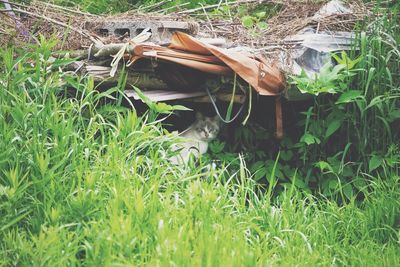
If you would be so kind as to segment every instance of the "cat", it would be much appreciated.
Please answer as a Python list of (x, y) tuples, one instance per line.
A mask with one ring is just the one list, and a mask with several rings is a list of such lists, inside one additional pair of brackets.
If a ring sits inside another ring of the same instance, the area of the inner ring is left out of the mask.
[(199, 158), (202, 155), (207, 152), (209, 142), (216, 138), (219, 132), (220, 128), (220, 120), (218, 116), (212, 117), (206, 117), (200, 113), (196, 113), (196, 118), (195, 122), (184, 131), (180, 133), (180, 137), (184, 138), (184, 142), (173, 146), (173, 150), (175, 151), (179, 150), (179, 154), (170, 158), (170, 162), (176, 165), (183, 164), (187, 164), (192, 154), (195, 158)]

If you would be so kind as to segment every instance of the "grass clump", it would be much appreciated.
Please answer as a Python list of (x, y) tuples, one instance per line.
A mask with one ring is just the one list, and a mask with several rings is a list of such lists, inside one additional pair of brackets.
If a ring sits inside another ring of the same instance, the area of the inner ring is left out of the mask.
[[(121, 98), (118, 86), (104, 93), (97, 91), (90, 79), (69, 76), (53, 69), (68, 63), (68, 60), (51, 60), (50, 52), (57, 42), (42, 40), (41, 46), (33, 46), (23, 51), (1, 50), (0, 102), (0, 266), (130, 266), (142, 265), (159, 266), (173, 265), (180, 266), (260, 266), (275, 264), (287, 266), (300, 265), (377, 265), (394, 266), (399, 264), (399, 222), (400, 206), (399, 177), (390, 172), (382, 179), (376, 178), (366, 184), (365, 199), (361, 206), (354, 199), (342, 207), (328, 200), (322, 200), (290, 187), (274, 199), (258, 190), (242, 159), (236, 172), (228, 175), (224, 170), (206, 171), (206, 162), (194, 167), (181, 168), (173, 165), (167, 160), (172, 154), (171, 145), (174, 141), (155, 120), (154, 114), (137, 115), (133, 109), (117, 105)], [(66, 83), (75, 90), (67, 90)]]

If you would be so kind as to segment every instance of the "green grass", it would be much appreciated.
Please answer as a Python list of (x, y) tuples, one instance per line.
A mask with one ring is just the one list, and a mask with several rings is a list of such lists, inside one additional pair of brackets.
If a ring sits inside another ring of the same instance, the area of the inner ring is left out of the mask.
[[(2, 48), (0, 54), (0, 266), (271, 266), (400, 266), (400, 216), (399, 133), (399, 28), (389, 13), (374, 22), (369, 38), (360, 37), (364, 57), (354, 78), (346, 83), (346, 89), (363, 91), (363, 98), (335, 106), (336, 99), (316, 98), (313, 114), (308, 117), (306, 131), (324, 142), (320, 144), (302, 144), (297, 139), (281, 141), (279, 158), (272, 152), (259, 151), (257, 138), (252, 136), (248, 128), (242, 127), (234, 133), (244, 139), (243, 144), (236, 142), (234, 146), (247, 148), (248, 152), (241, 156), (233, 150), (227, 153), (224, 144), (218, 141), (213, 145), (215, 151), (197, 163), (182, 167), (172, 165), (168, 159), (173, 153), (171, 147), (177, 140), (160, 126), (156, 105), (144, 115), (138, 115), (134, 108), (121, 106), (124, 81), (105, 92), (98, 92), (92, 80), (64, 73), (58, 68), (70, 62), (67, 58), (55, 60), (50, 55), (57, 42), (53, 40), (41, 40), (41, 44), (28, 46), (24, 49)], [(341, 126), (325, 141), (332, 113), (344, 114)], [(209, 157), (224, 161), (216, 170), (208, 171)], [(98, 1), (98, 12), (104, 12), (110, 2)], [(89, 11), (93, 1), (81, 1)], [(266, 186), (262, 186), (257, 179), (266, 180)], [(348, 194), (347, 185), (352, 185), (352, 194)], [(128, 2), (119, 1), (122, 6)]]
[[(4, 50), (0, 53), (3, 66), (0, 79), (0, 266), (135, 266), (139, 265), (160, 266), (258, 266), (272, 265), (293, 266), (394, 266), (399, 265), (400, 241), (399, 223), (400, 206), (399, 177), (390, 172), (384, 177), (371, 177), (365, 188), (364, 200), (361, 204), (354, 199), (341, 206), (320, 196), (315, 197), (291, 187), (272, 199), (260, 191), (242, 161), (237, 170), (229, 174), (220, 169), (211, 173), (205, 171), (206, 161), (197, 167), (179, 168), (168, 163), (173, 138), (164, 132), (159, 124), (150, 119), (154, 114), (137, 115), (135, 111), (118, 105), (120, 95), (98, 92), (93, 86), (93, 81), (51, 71), (51, 66), (65, 64), (69, 61), (50, 61), (50, 51), (55, 41), (42, 41), (41, 46), (33, 46), (23, 51)], [(66, 80), (75, 87), (76, 91), (66, 91), (64, 84)], [(111, 103), (104, 100), (115, 98)]]

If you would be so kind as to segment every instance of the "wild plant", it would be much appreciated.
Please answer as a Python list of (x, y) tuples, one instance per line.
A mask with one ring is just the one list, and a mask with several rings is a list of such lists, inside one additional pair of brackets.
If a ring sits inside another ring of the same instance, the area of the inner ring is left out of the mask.
[[(296, 85), (300, 91), (314, 95), (315, 104), (304, 113), (305, 117), (303, 121), (304, 133), (297, 146), (302, 158), (304, 166), (313, 162), (321, 172), (321, 178), (320, 182), (325, 196), (342, 186), (347, 197), (353, 196), (355, 181), (361, 179), (363, 173), (379, 172), (389, 168), (397, 174), (399, 170), (399, 157), (398, 142), (399, 138), (400, 82), (398, 78), (399, 59), (398, 41), (388, 33), (395, 29), (384, 24), (384, 18), (374, 22), (373, 30), (368, 35), (361, 33), (357, 42), (360, 51), (353, 51), (352, 55), (358, 53), (357, 57), (352, 57), (344, 52), (338, 55), (333, 55), (337, 65), (332, 68), (329, 63), (322, 68), (320, 74), (314, 78), (310, 78), (304, 73), (298, 77), (292, 77), (292, 83)], [(390, 161), (390, 167), (385, 164)]]

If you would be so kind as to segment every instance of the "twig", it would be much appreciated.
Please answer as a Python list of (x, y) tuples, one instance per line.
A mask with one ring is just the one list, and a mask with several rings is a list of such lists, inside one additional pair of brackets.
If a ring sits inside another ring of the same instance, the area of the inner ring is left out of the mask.
[(0, 0), (1, 3), (7, 3), (11, 5), (12, 6), (16, 6), (26, 8), (28, 7), (25, 5), (16, 3), (10, 2), (7, 0)]
[[(208, 16), (213, 17), (221, 18), (224, 17), (229, 17), (229, 15), (223, 14), (210, 14), (209, 12)], [(190, 14), (190, 16), (204, 16), (204, 14), (202, 13), (194, 13)]]
[(161, 2), (150, 5), (145, 6), (141, 7), (138, 8), (137, 11), (142, 11), (151, 10), (155, 8), (160, 7), (167, 3), (171, 2), (173, 0), (163, 0), (165, 1), (161, 1)]
[[(230, 21), (233, 22), (233, 20), (231, 12), (229, 6), (228, 8), (228, 14), (230, 18)], [(228, 5), (228, 4), (227, 0), (225, 0), (225, 4)]]
[[(258, 2), (259, 3), (268, 2), (271, 0), (245, 0), (241, 1), (237, 1), (225, 2), (225, 5), (238, 5), (242, 4)], [(179, 14), (189, 14), (203, 9), (203, 7), (197, 7), (199, 8), (195, 8), (178, 12), (176, 13)], [(219, 6), (219, 4), (211, 4), (213, 5), (204, 6), (204, 9), (210, 9), (215, 8)]]
[(212, 23), (209, 17), (208, 16), (206, 11), (202, 3), (200, 3), (200, 4), (203, 9), (205, 15), (208, 21), (214, 36), (215, 37), (217, 37), (215, 31), (214, 33), (214, 28)]
[(218, 4), (217, 9), (219, 9), (221, 4), (223, 0), (220, 0)]
[[(159, 12), (164, 13), (166, 13), (166, 11), (176, 8), (183, 7), (190, 4), (190, 2), (186, 2), (178, 5), (176, 5), (169, 7), (168, 7), (159, 11)], [(179, 14), (179, 13), (180, 12), (176, 13)]]
[[(76, 28), (69, 25), (53, 19), (45, 16), (43, 15), (39, 15), (32, 12), (27, 11), (19, 9), (14, 9), (15, 12), (17, 12), (29, 15), (35, 17), (40, 18), (55, 24), (72, 30), (90, 39), (93, 43), (98, 44), (102, 43), (97, 39), (96, 39), (93, 37), (88, 33), (82, 30)], [(9, 12), (9, 10), (7, 9), (0, 9), (0, 12)]]
[(238, 22), (216, 22), (218, 23), (213, 23), (213, 26), (217, 26), (215, 27), (222, 26), (233, 26), (242, 25), (242, 23)]
[[(80, 10), (75, 10), (64, 7), (49, 3), (43, 2), (38, 2), (41, 4), (45, 5), (58, 9), (72, 13), (78, 14), (81, 15), (97, 17), (101, 17), (100, 16), (93, 14), (85, 12), (79, 11)], [(36, 0), (35, 3), (37, 2)]]

